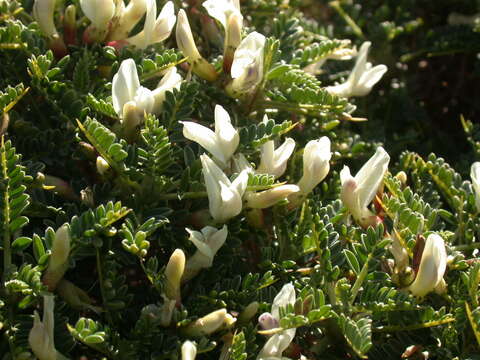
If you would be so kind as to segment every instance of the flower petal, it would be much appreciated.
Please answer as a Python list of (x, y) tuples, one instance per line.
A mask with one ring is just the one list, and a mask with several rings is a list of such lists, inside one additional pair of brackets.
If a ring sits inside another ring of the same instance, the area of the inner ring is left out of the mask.
[(136, 93), (140, 86), (139, 80), (135, 63), (133, 59), (127, 59), (122, 62), (118, 71), (114, 76), (112, 82), (112, 99), (114, 108), (118, 115), (122, 117), (123, 107), (127, 102), (134, 100)]

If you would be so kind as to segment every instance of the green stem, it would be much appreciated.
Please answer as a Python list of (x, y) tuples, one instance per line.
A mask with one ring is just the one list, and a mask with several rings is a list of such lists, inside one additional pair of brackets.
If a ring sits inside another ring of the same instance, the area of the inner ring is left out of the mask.
[(368, 256), (366, 261), (356, 280), (352, 289), (351, 299), (350, 301), (350, 305), (352, 305), (358, 293), (358, 292), (362, 285), (365, 279), (368, 274), (368, 264), (372, 257), (372, 253), (371, 252)]
[(338, 13), (344, 20), (352, 29), (357, 36), (362, 39), (366, 38), (365, 37), (361, 29), (349, 15), (345, 12), (341, 6), (339, 1), (332, 1), (328, 4), (338, 12)]
[(7, 167), (6, 149), (5, 148), (4, 137), (2, 134), (1, 143), (1, 157), (2, 179), (5, 184), (4, 194), (3, 215), (4, 220), (3, 225), (3, 260), (4, 264), (2, 282), (2, 288), (4, 287), (5, 281), (12, 263), (11, 258), (11, 238), (9, 226), (10, 224), (9, 192), (8, 172)]
[(405, 331), (409, 331), (426, 328), (438, 326), (450, 323), (457, 320), (453, 317), (447, 317), (447, 318), (440, 320), (431, 321), (423, 323), (410, 325), (403, 325), (383, 326), (372, 328), (372, 332), (382, 332)]
[(207, 197), (207, 192), (203, 191), (199, 191), (201, 192), (195, 192), (175, 193), (171, 193), (160, 195), (157, 197), (161, 200), (172, 200), (189, 199), (202, 198)]
[[(106, 293), (104, 281), (103, 272), (100, 255), (100, 251), (99, 248), (96, 248), (96, 260), (97, 270), (99, 278), (99, 283), (102, 299), (102, 301), (105, 308), (107, 303), (106, 297)], [(106, 316), (107, 320), (110, 324), (111, 325), (112, 324), (112, 320), (110, 314), (110, 313), (107, 308), (106, 311)]]
[(480, 248), (480, 243), (473, 243), (469, 244), (465, 244), (461, 245), (453, 246), (451, 248), (452, 251), (465, 251), (472, 250)]

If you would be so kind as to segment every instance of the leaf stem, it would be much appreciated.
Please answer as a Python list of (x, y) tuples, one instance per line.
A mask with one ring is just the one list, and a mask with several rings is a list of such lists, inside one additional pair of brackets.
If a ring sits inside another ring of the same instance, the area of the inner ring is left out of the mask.
[(4, 137), (2, 134), (1, 141), (1, 159), (0, 157), (2, 172), (2, 179), (5, 185), (3, 201), (4, 202), (3, 207), (3, 260), (4, 266), (2, 280), (2, 288), (4, 287), (5, 281), (11, 266), (11, 254), (10, 231), (9, 227), (10, 223), (9, 193), (8, 174), (8, 170)]
[(369, 254), (366, 261), (361, 270), (356, 280), (352, 289), (352, 292), (350, 301), (350, 305), (352, 305), (365, 279), (368, 274), (368, 266), (369, 262), (372, 258), (372, 253), (369, 253)]

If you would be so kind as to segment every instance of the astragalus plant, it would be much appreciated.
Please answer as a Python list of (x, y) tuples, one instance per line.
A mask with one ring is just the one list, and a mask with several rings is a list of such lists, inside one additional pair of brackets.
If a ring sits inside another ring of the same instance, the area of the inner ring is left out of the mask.
[[(480, 326), (478, 238), (480, 234), (478, 162), (471, 167), (471, 178), (461, 176), (441, 158), (408, 152), (390, 159), (388, 144), (362, 139), (357, 133), (368, 119), (356, 108), (370, 97), (389, 70), (368, 54), (375, 43), (334, 38), (335, 31), (300, 11), (313, 5), (295, 0), (209, 0), (205, 1), (97, 0), (0, 0), (0, 238), (2, 258), (0, 293), (0, 353), (3, 359), (173, 359), (270, 360), (293, 359), (468, 359), (479, 355)], [(463, 121), (472, 144), (478, 153), (474, 124)]]

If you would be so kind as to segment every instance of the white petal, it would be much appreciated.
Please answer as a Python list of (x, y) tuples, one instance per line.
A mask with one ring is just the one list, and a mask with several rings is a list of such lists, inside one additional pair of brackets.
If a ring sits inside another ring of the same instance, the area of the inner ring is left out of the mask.
[(256, 60), (261, 58), (261, 62), (263, 66), (263, 53), (266, 40), (265, 36), (261, 34), (256, 32), (252, 32), (245, 38), (244, 38), (235, 52), (234, 59), (232, 64), (231, 73), (232, 78), (238, 78), (243, 75), (249, 65), (253, 64)]
[(361, 46), (359, 52), (355, 65), (349, 78), (355, 86), (359, 82), (361, 75), (365, 72), (366, 68), (367, 60), (369, 49), (371, 45), (371, 42), (364, 42)]
[(135, 63), (133, 59), (127, 59), (122, 62), (118, 71), (114, 76), (112, 82), (112, 99), (114, 108), (118, 115), (122, 117), (123, 107), (128, 101), (133, 101), (140, 85)]
[(446, 268), (447, 257), (445, 247), (444, 241), (438, 234), (432, 234), (428, 236), (422, 256), (418, 272), (414, 282), (410, 285), (409, 289), (415, 296), (424, 296), (429, 292), (435, 289), (436, 286), (442, 281)]
[(222, 106), (216, 104), (215, 111), (215, 131), (217, 142), (221, 149), (223, 154), (223, 158), (218, 158), (225, 162), (228, 161), (233, 154), (236, 150), (239, 144), (239, 135), (236, 129), (232, 126), (229, 114)]
[(280, 320), (279, 313), (279, 309), (287, 306), (288, 305), (294, 305), (296, 300), (295, 287), (290, 283), (286, 283), (282, 288), (276, 296), (273, 301), (271, 313), (276, 319)]
[(195, 44), (190, 26), (185, 12), (182, 8), (177, 14), (176, 37), (177, 45), (184, 55), (190, 59), (188, 60), (192, 63), (201, 57)]
[(270, 207), (274, 205), (280, 201), (285, 199), (292, 194), (299, 192), (300, 188), (296, 185), (287, 184), (285, 185), (281, 185), (264, 191), (258, 192), (247, 192), (246, 198), (248, 207), (258, 209), (262, 209)]
[(355, 180), (357, 184), (359, 203), (362, 208), (366, 208), (370, 204), (383, 180), (384, 176), (388, 169), (390, 157), (383, 147), (378, 147), (375, 154), (366, 162), (355, 176)]
[(151, 113), (153, 106), (155, 102), (154, 96), (152, 91), (144, 87), (140, 86), (134, 98), (135, 103), (137, 108), (148, 113)]
[(35, 0), (33, 8), (33, 14), (35, 19), (38, 23), (41, 31), (47, 36), (50, 37), (57, 34), (57, 32), (54, 21), (54, 12), (55, 8), (56, 0)]
[(174, 5), (172, 1), (168, 1), (164, 6), (161, 11), (156, 21), (152, 36), (152, 43), (162, 42), (163, 41), (170, 36), (171, 33), (176, 22), (176, 17), (174, 11)]
[(372, 68), (362, 76), (361, 80), (362, 86), (370, 91), (373, 86), (378, 82), (387, 71), (388, 70), (387, 66), (383, 65), (378, 65)]
[(152, 112), (158, 115), (162, 109), (162, 106), (166, 96), (166, 93), (175, 89), (179, 89), (182, 81), (182, 78), (180, 74), (178, 74), (176, 67), (170, 67), (166, 73), (160, 81), (156, 89), (153, 90), (153, 95), (155, 99), (155, 103), (153, 107)]
[(207, 11), (209, 15), (218, 21), (223, 25), (225, 30), (227, 26), (227, 21), (228, 17), (232, 14), (240, 14), (239, 4), (238, 0), (206, 0), (202, 5)]
[(195, 344), (188, 340), (183, 343), (181, 348), (182, 356), (182, 360), (194, 360), (196, 356), (197, 352), (197, 348), (196, 348)]
[(199, 124), (192, 122), (181, 122), (184, 126), (183, 131), (183, 135), (188, 139), (196, 142), (215, 157), (225, 163), (224, 155), (217, 141), (217, 138), (214, 132), (208, 128)]
[(472, 185), (474, 189), (476, 202), (477, 211), (480, 211), (480, 162), (476, 162), (472, 164), (471, 169), (470, 175), (472, 180)]
[(89, 18), (93, 25), (98, 29), (108, 28), (108, 23), (114, 15), (115, 11), (115, 5), (113, 0), (80, 0), (80, 5), (86, 17)]
[(189, 239), (197, 248), (200, 252), (209, 258), (213, 258), (214, 253), (212, 251), (209, 245), (207, 244), (206, 239), (201, 232), (195, 231), (189, 230), (191, 229), (186, 228), (186, 230), (190, 235)]
[(250, 171), (247, 169), (245, 169), (238, 175), (232, 183), (232, 187), (235, 188), (238, 193), (240, 197), (242, 197), (246, 189), (248, 184), (248, 180), (249, 176), (248, 175)]

